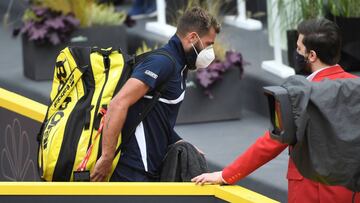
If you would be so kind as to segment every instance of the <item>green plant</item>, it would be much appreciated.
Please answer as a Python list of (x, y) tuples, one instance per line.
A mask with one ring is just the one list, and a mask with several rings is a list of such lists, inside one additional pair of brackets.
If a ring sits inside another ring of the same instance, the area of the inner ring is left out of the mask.
[(360, 1), (358, 0), (328, 0), (328, 6), (330, 10), (331, 13), (336, 16), (349, 17), (360, 17)]
[(158, 48), (158, 47), (156, 44), (154, 48), (150, 47), (143, 41), (141, 47), (137, 48), (136, 53), (136, 55), (139, 55), (153, 50)]
[(282, 29), (296, 29), (298, 24), (302, 21), (314, 18), (323, 17), (325, 12), (324, 9), (324, 0), (278, 0), (275, 5), (271, 5), (273, 6), (277, 6), (278, 12), (277, 20), (280, 19), (282, 23)]
[(95, 0), (33, 0), (31, 4), (35, 5), (48, 8), (55, 11), (58, 11), (65, 15), (69, 13), (73, 13), (73, 14), (80, 22), (81, 27), (86, 27), (91, 26), (90, 22), (90, 18), (92, 11), (92, 5), (96, 3)]
[(38, 43), (45, 43), (49, 42), (54, 45), (66, 40), (70, 34), (72, 32), (78, 27), (79, 21), (70, 13), (65, 15), (60, 12), (51, 10), (49, 8), (33, 6), (26, 10), (23, 16), (23, 20), (24, 22), (22, 27), (14, 30), (14, 35), (22, 34), (26, 36), (30, 41), (34, 41)]
[(79, 27), (87, 27), (99, 25), (119, 25), (123, 24), (126, 18), (126, 14), (123, 12), (116, 12), (114, 5), (97, 4), (95, 0), (32, 0), (30, 3), (29, 8), (25, 10), (22, 20), (22, 26), (19, 28), (15, 28), (14, 35), (21, 34), (25, 34), (28, 40), (40, 43), (45, 43), (49, 42), (53, 44), (58, 44), (67, 40), (72, 32)]
[(91, 25), (119, 25), (123, 24), (126, 18), (126, 13), (124, 12), (116, 12), (114, 6), (110, 4), (111, 5), (101, 4), (93, 4), (92, 7), (89, 21)]
[(220, 12), (222, 7), (226, 2), (227, 1), (211, 0), (180, 0), (177, 8), (174, 9), (177, 9), (169, 12), (168, 12), (170, 20), (169, 19), (169, 24), (176, 26), (178, 21), (179, 17), (182, 16), (187, 9), (197, 6), (202, 8), (206, 10), (212, 15), (216, 17), (219, 21), (222, 21), (223, 17)]
[(72, 13), (80, 22), (80, 27), (88, 27), (96, 25), (120, 25), (125, 21), (126, 15), (124, 12), (116, 12), (114, 6), (110, 4), (109, 5), (105, 4), (99, 4), (94, 0), (34, 0), (33, 4), (43, 7), (50, 8), (51, 10), (58, 11), (65, 15)]

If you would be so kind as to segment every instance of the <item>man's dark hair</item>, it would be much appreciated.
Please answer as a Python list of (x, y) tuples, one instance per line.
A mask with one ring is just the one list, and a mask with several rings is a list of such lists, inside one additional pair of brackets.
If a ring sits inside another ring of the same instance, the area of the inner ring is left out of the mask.
[(309, 52), (312, 50), (316, 52), (318, 58), (324, 63), (328, 65), (333, 65), (339, 62), (340, 58), (341, 45), (342, 41), (339, 27), (333, 22), (323, 18), (318, 19), (313, 19), (305, 21), (299, 24), (298, 29), (298, 33), (304, 35), (303, 42), (304, 46), (306, 47), (306, 51)]
[(209, 32), (211, 28), (214, 28), (216, 33), (220, 33), (220, 25), (214, 16), (210, 15), (208, 12), (203, 9), (199, 7), (193, 7), (193, 8), (186, 10), (184, 14), (180, 18), (178, 22), (177, 29), (177, 34), (178, 34), (183, 37), (188, 33), (191, 32), (196, 32), (198, 33), (200, 37), (205, 35)]

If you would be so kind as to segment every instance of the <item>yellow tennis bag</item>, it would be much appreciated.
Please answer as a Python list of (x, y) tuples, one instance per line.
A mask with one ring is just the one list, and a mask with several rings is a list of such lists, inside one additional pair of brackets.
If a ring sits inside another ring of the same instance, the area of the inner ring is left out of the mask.
[[(136, 63), (140, 62), (151, 53), (155, 53), (167, 56), (174, 62), (174, 59), (165, 51), (158, 50), (146, 53), (135, 57), (124, 54), (119, 50), (84, 47), (67, 47), (61, 51), (57, 58), (55, 67), (54, 76), (50, 97), (51, 101), (48, 107), (46, 115), (38, 136), (39, 145), (38, 162), (40, 174), (41, 178), (46, 181), (88, 181), (90, 176), (90, 172), (93, 168), (97, 160), (101, 155), (101, 133), (102, 119), (106, 111), (106, 108), (110, 101), (120, 89), (130, 76), (133, 68)], [(158, 87), (151, 102), (145, 107), (141, 117), (134, 123), (140, 123), (155, 104), (165, 87), (165, 82)], [(119, 160), (120, 154), (122, 136), (120, 135), (114, 160), (112, 164), (112, 170), (107, 180), (110, 178)], [(133, 133), (137, 126), (133, 126), (129, 131)]]
[[(93, 145), (91, 152), (86, 165), (86, 171), (93, 168), (100, 152), (101, 142), (97, 134), (101, 119), (101, 113), (100, 109), (107, 106), (112, 98), (129, 76), (131, 72), (121, 51), (109, 49), (102, 49), (86, 47), (67, 47), (61, 51), (56, 60), (52, 90), (50, 94), (51, 103), (48, 108), (45, 120), (42, 127), (39, 138), (40, 144), (38, 158), (41, 176), (45, 181), (69, 181), (73, 180), (73, 171), (77, 171), (88, 150), (89, 146)], [(114, 170), (119, 158), (119, 152), (113, 162), (112, 170)], [(121, 139), (119, 139), (118, 146), (120, 145)]]

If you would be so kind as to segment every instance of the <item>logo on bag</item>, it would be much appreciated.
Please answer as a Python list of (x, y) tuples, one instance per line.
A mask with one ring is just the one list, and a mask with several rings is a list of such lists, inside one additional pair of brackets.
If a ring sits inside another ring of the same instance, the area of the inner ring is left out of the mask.
[(60, 81), (61, 82), (65, 79), (66, 79), (67, 74), (65, 69), (64, 64), (66, 62), (66, 58), (64, 61), (60, 61), (56, 62), (56, 75), (57, 77)]
[(69, 76), (69, 80), (67, 84), (65, 84), (65, 86), (61, 91), (59, 95), (60, 96), (57, 96), (54, 102), (53, 107), (56, 108), (60, 102), (62, 98), (71, 87), (74, 86), (75, 82), (74, 84), (74, 76), (73, 74)]
[(68, 97), (64, 100), (63, 104), (59, 107), (59, 111), (54, 114), (48, 122), (51, 122), (47, 126), (44, 132), (43, 137), (43, 148), (45, 149), (47, 148), (48, 140), (50, 134), (54, 126), (56, 126), (60, 120), (64, 117), (64, 114), (63, 109), (64, 111), (67, 107), (69, 102), (71, 102), (71, 98), (69, 97)]

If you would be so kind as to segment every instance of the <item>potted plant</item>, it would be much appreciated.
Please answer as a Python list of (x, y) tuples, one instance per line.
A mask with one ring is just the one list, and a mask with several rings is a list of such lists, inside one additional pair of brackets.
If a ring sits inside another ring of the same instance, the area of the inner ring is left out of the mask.
[(282, 32), (286, 31), (287, 47), (287, 53), (289, 66), (293, 67), (297, 74), (301, 71), (295, 68), (294, 61), (294, 54), (296, 50), (297, 45), (296, 44), (298, 36), (297, 29), (298, 24), (304, 20), (321, 17), (324, 16), (324, 0), (278, 0), (276, 4), (271, 6), (277, 6), (278, 12), (277, 20), (280, 19), (282, 23)]
[(14, 34), (21, 34), (22, 36), (24, 73), (26, 77), (36, 80), (47, 80), (52, 79), (56, 57), (60, 50), (69, 45), (76, 46), (118, 47), (126, 50), (126, 33), (125, 29), (122, 25), (126, 18), (126, 14), (121, 12), (115, 12), (114, 6), (110, 5), (97, 4), (94, 0), (34, 0), (30, 5), (23, 15), (23, 23), (21, 27), (15, 30)]
[(342, 55), (341, 59), (339, 63), (348, 71), (355, 70), (360, 70), (360, 52), (359, 48), (360, 44), (360, 1), (354, 0), (328, 0), (328, 15), (327, 17), (337, 23), (341, 30), (342, 36), (342, 41), (343, 46), (342, 49)]
[(188, 73), (187, 83), (187, 87), (184, 100), (177, 119), (177, 124), (226, 120), (237, 119), (241, 119), (241, 103), (239, 94), (241, 86), (241, 79), (243, 74), (243, 70), (245, 63), (242, 56), (239, 52), (232, 50), (227, 50), (222, 57), (218, 52), (216, 60), (205, 69), (200, 69)]

